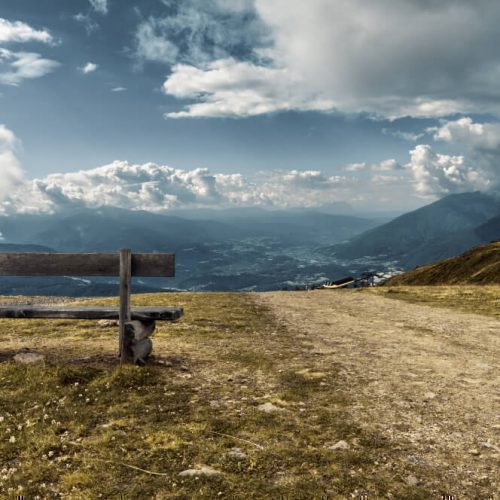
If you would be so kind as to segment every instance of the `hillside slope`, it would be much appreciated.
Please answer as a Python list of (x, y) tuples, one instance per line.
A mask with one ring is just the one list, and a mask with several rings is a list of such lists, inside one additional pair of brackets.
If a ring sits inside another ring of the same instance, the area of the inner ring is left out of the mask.
[(500, 284), (500, 241), (496, 241), (488, 244), (475, 247), (460, 256), (420, 267), (413, 270), (394, 277), (387, 281), (386, 285), (443, 285), (466, 284)]
[[(470, 247), (489, 241), (494, 238), (484, 239), (492, 233), (492, 228), (485, 224), (500, 213), (500, 201), (479, 192), (450, 195), (429, 205), (403, 215), (383, 225), (355, 237), (348, 242), (322, 249), (322, 253), (330, 253), (341, 259), (355, 259), (367, 256), (388, 260), (396, 260), (402, 268), (410, 269), (415, 266), (457, 255)], [(482, 229), (476, 233), (477, 227)]]

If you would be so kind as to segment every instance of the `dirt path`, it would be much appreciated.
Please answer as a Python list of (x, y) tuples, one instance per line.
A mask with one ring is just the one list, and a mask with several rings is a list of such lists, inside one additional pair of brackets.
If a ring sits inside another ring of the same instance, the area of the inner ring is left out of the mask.
[[(307, 338), (313, 351), (325, 362), (339, 363), (348, 382), (346, 390), (351, 401), (349, 411), (353, 420), (365, 429), (376, 431), (391, 441), (398, 460), (438, 472), (442, 483), (430, 485), (436, 490), (462, 498), (498, 498), (500, 487), (498, 476), (500, 452), (500, 321), (491, 318), (402, 302), (360, 292), (347, 290), (286, 293), (264, 293), (255, 295), (257, 302), (270, 308), (279, 321), (286, 322), (302, 341)], [(407, 481), (411, 484), (425, 483), (427, 479), (409, 474)], [(381, 459), (381, 467), (392, 467)]]

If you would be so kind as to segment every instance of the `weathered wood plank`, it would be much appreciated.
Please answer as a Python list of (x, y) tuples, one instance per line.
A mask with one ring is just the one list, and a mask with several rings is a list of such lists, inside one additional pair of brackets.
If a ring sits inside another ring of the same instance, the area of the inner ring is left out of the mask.
[(132, 276), (149, 277), (175, 277), (175, 253), (132, 253)]
[[(115, 307), (109, 307), (87, 306), (89, 307), (21, 306), (6, 305), (0, 307), (0, 318), (53, 319), (104, 319), (115, 320), (119, 319), (119, 309)], [(168, 307), (164, 308), (158, 307), (133, 307), (131, 310), (131, 319), (142, 321), (156, 320), (161, 321), (172, 321), (180, 318), (183, 314), (183, 309), (179, 307)]]
[[(0, 275), (6, 276), (119, 276), (120, 268), (120, 257), (118, 253), (0, 253)], [(132, 276), (151, 277), (175, 277), (175, 254), (169, 253), (133, 253), (131, 265)]]

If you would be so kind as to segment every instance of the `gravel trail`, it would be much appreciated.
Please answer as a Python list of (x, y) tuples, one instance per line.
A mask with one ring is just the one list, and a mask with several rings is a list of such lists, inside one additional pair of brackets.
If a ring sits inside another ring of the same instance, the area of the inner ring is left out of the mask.
[[(307, 338), (311, 349), (319, 356), (339, 365), (349, 384), (345, 389), (351, 402), (349, 411), (352, 419), (362, 427), (377, 432), (390, 440), (401, 461), (408, 463), (408, 471), (416, 464), (423, 475), (426, 469), (440, 472), (441, 484), (433, 484), (435, 490), (461, 498), (498, 498), (500, 487), (498, 476), (500, 453), (500, 321), (488, 317), (403, 302), (352, 290), (341, 291), (279, 292), (255, 294), (255, 301), (271, 309), (279, 321), (283, 322), (302, 339)], [(410, 474), (408, 481), (425, 482), (426, 478)], [(381, 463), (381, 467), (391, 467), (391, 463)]]

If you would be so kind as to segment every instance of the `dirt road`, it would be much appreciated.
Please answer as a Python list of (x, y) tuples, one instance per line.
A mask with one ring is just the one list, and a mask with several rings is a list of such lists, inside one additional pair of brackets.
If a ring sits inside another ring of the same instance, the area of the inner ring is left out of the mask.
[[(498, 476), (500, 452), (500, 321), (483, 316), (461, 313), (445, 309), (411, 304), (357, 291), (346, 290), (256, 294), (256, 300), (273, 311), (278, 320), (286, 323), (302, 340), (306, 338), (311, 348), (322, 362), (339, 364), (347, 382), (345, 389), (349, 396), (349, 413), (356, 423), (366, 429), (375, 431), (390, 440), (399, 460), (410, 465), (420, 465), (421, 477), (409, 473), (408, 484), (432, 481), (434, 490), (461, 498), (498, 498), (500, 487)], [(426, 477), (425, 470), (433, 471), (434, 480)], [(381, 468), (392, 466), (381, 461)]]

